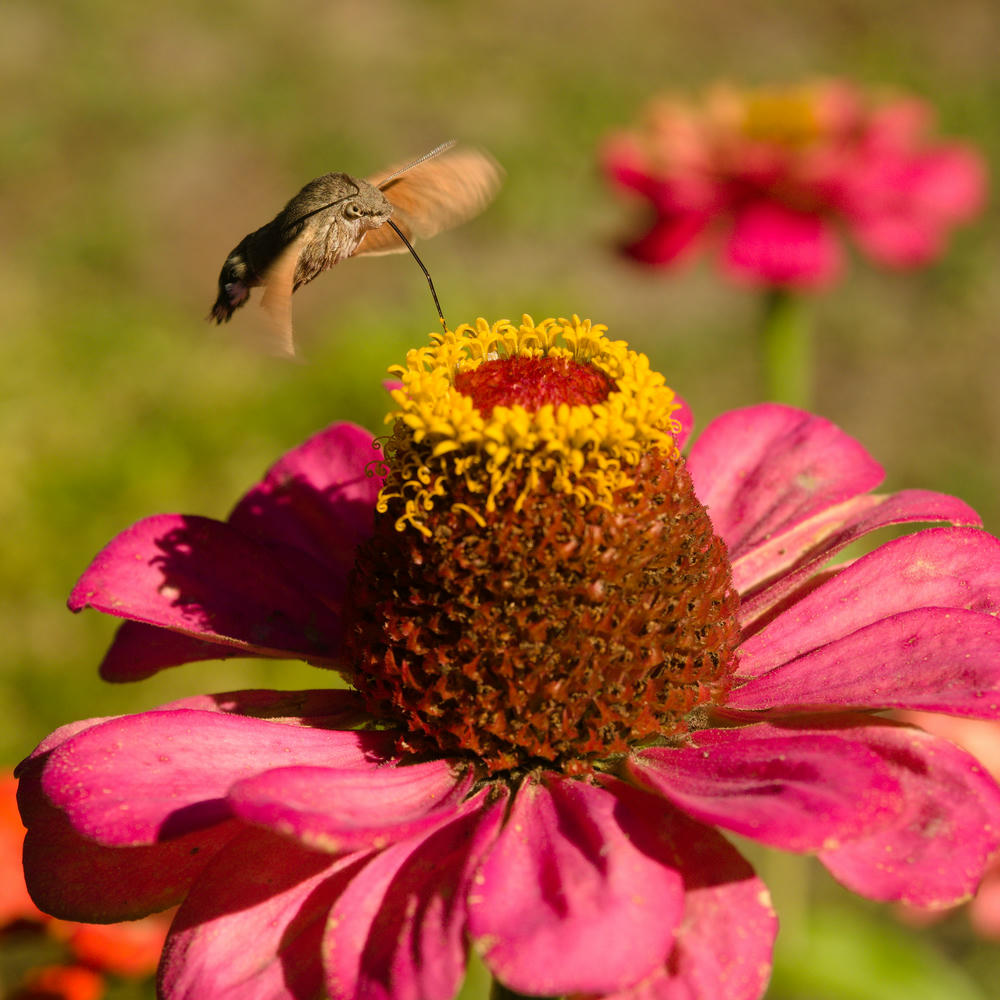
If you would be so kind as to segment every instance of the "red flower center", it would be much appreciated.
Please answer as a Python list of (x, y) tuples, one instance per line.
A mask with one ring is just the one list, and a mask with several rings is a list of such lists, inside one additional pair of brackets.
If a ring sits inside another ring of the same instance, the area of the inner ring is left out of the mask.
[(458, 372), (454, 379), (455, 388), (472, 400), (480, 412), (489, 412), (498, 406), (520, 405), (532, 412), (547, 404), (592, 405), (604, 401), (615, 384), (606, 373), (592, 366), (564, 356), (516, 357), (488, 360), (475, 369)]

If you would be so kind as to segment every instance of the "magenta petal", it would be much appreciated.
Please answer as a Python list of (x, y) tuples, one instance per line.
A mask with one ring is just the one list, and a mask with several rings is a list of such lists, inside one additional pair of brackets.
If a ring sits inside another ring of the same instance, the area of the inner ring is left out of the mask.
[[(733, 581), (743, 598), (741, 613), (744, 626), (791, 592), (820, 565), (854, 541), (879, 528), (902, 523), (944, 521), (957, 525), (980, 526), (981, 520), (976, 512), (961, 500), (945, 494), (921, 490), (906, 490), (891, 494), (865, 494), (823, 510), (789, 530), (777, 534), (746, 552), (733, 563)], [(767, 586), (748, 599), (747, 594), (766, 582)]]
[(452, 1000), (462, 980), (467, 958), (466, 921), (466, 896), (475, 890), (473, 879), (482, 854), (494, 840), (503, 818), (506, 796), (486, 804), (485, 792), (463, 806), (451, 821), (428, 835), (389, 847), (358, 869), (332, 908), (323, 947), (328, 995), (334, 1000)]
[(921, 709), (977, 718), (994, 719), (1000, 715), (1000, 620), (974, 611), (938, 608), (920, 608), (884, 619), (782, 665), (730, 692), (726, 707), (755, 711), (777, 709), (784, 713), (836, 708), (886, 709), (890, 708)]
[(99, 668), (101, 679), (111, 682), (128, 682), (146, 679), (167, 668), (208, 659), (224, 659), (232, 657), (246, 657), (260, 655), (253, 650), (206, 640), (158, 626), (127, 620), (119, 626)]
[(178, 709), (150, 712), (109, 720), (73, 737), (51, 752), (43, 770), (42, 787), (52, 804), (62, 809), (78, 832), (96, 842), (117, 847), (148, 845), (218, 823), (231, 815), (224, 796), (238, 779), (292, 763), (364, 768), (373, 767), (393, 746), (392, 734), (331, 731), (211, 712)]
[(20, 769), (19, 804), (27, 830), (23, 856), (26, 883), (33, 900), (44, 911), (62, 919), (104, 923), (143, 917), (177, 904), (208, 861), (238, 830), (236, 822), (228, 821), (180, 837), (165, 844), (123, 850), (92, 843), (73, 829), (64, 813), (50, 804), (41, 787), (45, 753), (24, 763)]
[(852, 233), (857, 243), (870, 257), (888, 266), (903, 269), (920, 267), (941, 255), (945, 248), (945, 228), (936, 221), (913, 216), (905, 211), (901, 213), (885, 213), (866, 218), (851, 220)]
[(724, 264), (729, 272), (758, 284), (810, 288), (827, 286), (838, 277), (842, 268), (842, 254), (839, 242), (828, 221), (817, 212), (799, 212), (772, 201), (759, 201), (751, 203), (736, 211), (732, 230), (724, 250)]
[(865, 837), (818, 855), (834, 876), (852, 890), (870, 898), (885, 901), (903, 901), (919, 907), (935, 908), (958, 903), (973, 893), (992, 854), (1000, 845), (1000, 788), (974, 757), (952, 744), (915, 728), (875, 723), (843, 730), (843, 737), (877, 751), (892, 768), (903, 789), (904, 811), (888, 826)]
[(608, 791), (579, 782), (554, 777), (545, 785), (527, 782), (519, 789), (504, 829), (483, 864), (469, 906), (469, 930), (490, 971), (503, 983), (521, 993), (550, 996), (571, 992), (607, 993), (637, 982), (652, 971), (669, 951), (684, 902), (680, 875), (644, 849), (647, 820), (623, 811), (619, 799)]
[(778, 533), (785, 532), (822, 511), (871, 489), (883, 478), (883, 470), (860, 444), (827, 420), (784, 405), (762, 404), (726, 413), (711, 422), (692, 447), (687, 462), (699, 500), (707, 507), (716, 531), (725, 541), (734, 561)]
[(640, 985), (602, 1000), (695, 1000), (699, 998), (717, 998), (727, 1000), (758, 1000), (768, 984), (777, 922), (766, 887), (749, 865), (726, 840), (716, 832), (676, 812), (663, 827), (662, 839), (667, 841), (671, 865), (683, 874), (685, 891), (684, 917), (676, 933), (674, 946), (667, 961)]
[(919, 607), (964, 608), (990, 614), (1000, 610), (1000, 540), (977, 528), (932, 528), (891, 541), (849, 565), (778, 615), (773, 621), (741, 644), (738, 676), (747, 678), (759, 675), (878, 620)]
[(230, 514), (229, 522), (247, 535), (269, 541), (278, 541), (314, 555), (322, 561), (340, 562), (345, 539), (350, 549), (371, 534), (374, 506), (383, 480), (375, 467), (384, 463), (384, 456), (368, 431), (350, 423), (337, 423), (318, 433), (285, 455), (269, 469), (263, 481), (245, 495)]
[(859, 244), (874, 258), (890, 266), (905, 267), (919, 266), (938, 255), (944, 246), (947, 229), (957, 222), (972, 218), (982, 207), (986, 186), (986, 170), (981, 157), (974, 151), (959, 144), (952, 144), (900, 157), (877, 158), (845, 208), (846, 220)]
[(912, 197), (924, 217), (950, 223), (971, 219), (983, 209), (987, 191), (987, 166), (979, 151), (963, 143), (947, 143), (921, 152), (914, 160), (912, 177), (913, 182)]
[(699, 238), (707, 227), (710, 217), (705, 213), (685, 212), (660, 216), (650, 229), (639, 239), (626, 245), (624, 249), (628, 255), (639, 262), (653, 266), (666, 266), (679, 262), (697, 248)]
[(468, 790), (470, 781), (457, 779), (446, 761), (440, 760), (406, 766), (359, 769), (304, 765), (275, 768), (237, 782), (229, 791), (228, 805), (239, 818), (298, 840), (310, 848), (335, 853), (383, 846), (428, 830), (453, 813), (458, 799)]
[(830, 733), (802, 728), (770, 726), (762, 723), (741, 728), (699, 731), (692, 737), (693, 746), (679, 748), (659, 747), (639, 751), (626, 762), (631, 774), (701, 822), (719, 826), (771, 846), (798, 852), (814, 851), (857, 836), (895, 816), (901, 808), (899, 784), (877, 754)]
[(221, 693), (189, 696), (161, 706), (157, 710), (191, 709), (280, 721), (289, 725), (303, 725), (330, 730), (353, 729), (361, 722), (369, 718), (362, 697), (354, 690), (322, 688), (290, 691), (263, 689), (252, 689)]
[(708, 220), (724, 206), (728, 193), (714, 178), (688, 170), (666, 172), (650, 164), (646, 151), (629, 136), (621, 135), (606, 143), (601, 153), (602, 164), (609, 179), (620, 188), (637, 194), (649, 200), (656, 215), (670, 219), (680, 217), (696, 217)]
[(287, 575), (271, 551), (222, 522), (197, 516), (161, 515), (143, 520), (119, 535), (96, 557), (73, 590), (68, 604), (75, 611), (87, 607), (251, 651), (329, 659), (333, 655), (340, 629), (339, 617)]
[(285, 455), (270, 469), (262, 482), (248, 493), (231, 512), (228, 522), (243, 534), (268, 546), (293, 576), (305, 584), (304, 589), (337, 607), (343, 600), (356, 549), (373, 531), (375, 502), (382, 483), (383, 453), (375, 447), (370, 433), (354, 425), (342, 422), (325, 429)]
[(206, 867), (174, 919), (161, 961), (159, 995), (168, 1000), (312, 1000), (323, 995), (322, 938), (330, 907), (345, 884), (346, 870), (357, 863), (356, 855), (335, 861), (328, 855), (306, 851), (266, 831), (244, 831)]

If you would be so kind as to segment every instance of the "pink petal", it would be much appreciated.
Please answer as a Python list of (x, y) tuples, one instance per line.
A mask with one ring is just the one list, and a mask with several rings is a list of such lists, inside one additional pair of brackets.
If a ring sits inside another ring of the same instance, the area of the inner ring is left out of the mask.
[(1000, 540), (977, 528), (932, 528), (891, 541), (854, 562), (778, 615), (775, 619), (741, 645), (737, 675), (747, 678), (759, 675), (881, 619), (919, 607), (965, 608), (988, 614), (1000, 612)]
[(859, 247), (875, 260), (887, 266), (903, 269), (920, 267), (941, 256), (946, 246), (944, 229), (939, 223), (912, 217), (908, 214), (890, 214), (886, 213), (863, 219), (852, 220), (851, 228), (852, 234)]
[(354, 690), (322, 688), (324, 689), (286, 691), (263, 689), (253, 689), (222, 693), (190, 696), (159, 706), (159, 710), (191, 709), (280, 721), (288, 725), (301, 725), (329, 730), (354, 728), (369, 718), (362, 697)]
[(389, 847), (358, 869), (332, 908), (323, 946), (328, 995), (334, 1000), (452, 1000), (460, 986), (466, 963), (466, 896), (475, 890), (473, 880), (480, 858), (495, 838), (503, 818), (507, 795), (488, 804), (485, 792), (463, 806), (456, 818), (428, 835)]
[(934, 123), (934, 111), (927, 101), (909, 97), (901, 97), (871, 109), (867, 117), (865, 132), (862, 137), (864, 144), (878, 150), (899, 153), (915, 148)]
[(758, 284), (799, 288), (819, 288), (828, 286), (839, 276), (842, 269), (842, 253), (839, 243), (830, 226), (819, 213), (794, 211), (776, 202), (755, 201), (736, 211), (732, 230), (724, 250), (724, 265), (732, 275)]
[(66, 742), (72, 737), (94, 727), (122, 716), (107, 716), (74, 721), (58, 728), (42, 740), (29, 755), (16, 766), (13, 773), (15, 777), (20, 778), (29, 772), (38, 772), (48, 758), (50, 751)]
[(971, 717), (993, 719), (1000, 715), (1000, 619), (972, 611), (938, 608), (919, 608), (883, 619), (774, 669), (730, 693), (726, 707), (756, 711), (776, 709), (783, 713), (836, 708), (884, 709), (889, 708), (927, 709)]
[(310, 1000), (323, 995), (322, 938), (330, 907), (344, 886), (350, 870), (359, 863), (357, 854), (334, 861), (329, 855), (307, 851), (278, 836), (255, 829), (238, 835), (204, 870), (175, 917), (161, 961), (160, 995), (167, 1000)]
[(993, 852), (1000, 846), (1000, 788), (973, 757), (951, 744), (918, 729), (873, 721), (867, 726), (842, 729), (844, 741), (858, 742), (875, 751), (890, 765), (903, 788), (904, 811), (890, 825), (863, 838), (821, 853), (820, 859), (838, 880), (857, 893), (881, 901), (902, 901), (918, 907), (943, 907), (962, 901), (974, 891)]
[(876, 753), (846, 742), (837, 735), (796, 726), (778, 727), (762, 723), (734, 729), (700, 731), (692, 736), (693, 746), (678, 748), (661, 747), (642, 750), (627, 760), (628, 772), (701, 822), (719, 826), (771, 846), (798, 852), (814, 851), (857, 836), (891, 819), (901, 808), (899, 785)]
[(916, 162), (913, 195), (925, 216), (946, 223), (964, 221), (975, 217), (983, 208), (986, 200), (987, 172), (985, 161), (979, 151), (965, 144), (949, 143), (921, 152)]
[(221, 822), (231, 815), (224, 796), (237, 780), (269, 769), (291, 764), (316, 764), (346, 768), (369, 768), (388, 755), (394, 741), (393, 734), (328, 731), (212, 712), (180, 709), (148, 712), (107, 721), (73, 737), (51, 752), (43, 770), (42, 787), (51, 803), (64, 811), (78, 833), (106, 846), (127, 847), (152, 844)]
[(662, 839), (669, 840), (670, 864), (684, 875), (685, 909), (669, 959), (642, 984), (603, 1000), (701, 1000), (708, 997), (729, 1000), (756, 1000), (764, 993), (769, 977), (777, 921), (766, 886), (755, 874), (749, 865), (722, 836), (677, 812), (671, 816)]
[(698, 150), (690, 150), (693, 154), (693, 162), (682, 166), (664, 168), (662, 164), (652, 165), (645, 149), (630, 136), (619, 135), (606, 142), (601, 152), (601, 158), (605, 173), (615, 186), (649, 199), (657, 215), (662, 217), (699, 216), (708, 219), (724, 206), (727, 192), (717, 180), (696, 164), (700, 158)]
[(70, 824), (64, 812), (52, 806), (40, 787), (45, 756), (22, 764), (19, 802), (27, 829), (23, 858), (26, 883), (35, 903), (46, 912), (62, 919), (104, 923), (139, 918), (178, 904), (206, 863), (239, 830), (236, 822), (228, 821), (177, 838), (167, 843), (124, 850), (99, 845), (82, 837)]
[(987, 720), (971, 719), (922, 711), (901, 711), (893, 714), (897, 720), (921, 728), (934, 735), (956, 744), (978, 759), (992, 775), (1000, 780), (1000, 719), (996, 718)]
[(229, 791), (228, 804), (236, 817), (298, 840), (307, 847), (332, 853), (382, 847), (441, 825), (442, 819), (454, 814), (457, 803), (468, 790), (471, 779), (458, 780), (447, 761), (440, 760), (406, 766), (359, 769), (303, 765), (275, 768), (238, 781)]
[(199, 638), (272, 655), (330, 659), (339, 641), (340, 618), (287, 574), (271, 551), (224, 523), (197, 516), (161, 515), (143, 520), (116, 537), (94, 560), (72, 592), (69, 603), (74, 612), (88, 606), (107, 613), (179, 631)]
[(313, 554), (322, 560), (338, 562), (341, 555), (332, 548), (347, 534), (352, 535), (351, 548), (370, 535), (374, 506), (383, 480), (374, 466), (384, 464), (384, 456), (367, 430), (349, 423), (335, 423), (287, 453), (269, 469), (262, 482), (247, 493), (234, 509), (228, 521), (243, 532), (260, 540), (278, 541)]
[(687, 462), (699, 500), (707, 507), (716, 531), (725, 540), (734, 561), (777, 534), (788, 531), (821, 512), (873, 488), (883, 478), (883, 470), (859, 443), (826, 420), (780, 404), (762, 404), (728, 412), (712, 421), (693, 445)]
[(981, 520), (973, 509), (959, 499), (943, 494), (920, 490), (906, 490), (893, 494), (865, 494), (824, 510), (788, 531), (779, 533), (747, 552), (732, 564), (734, 584), (742, 595), (741, 619), (745, 629), (797, 588), (821, 565), (849, 544), (882, 527), (901, 523), (944, 521), (959, 525), (980, 526)]
[(652, 971), (670, 950), (683, 905), (681, 877), (646, 849), (653, 818), (624, 809), (620, 799), (601, 788), (553, 777), (546, 785), (525, 782), (518, 791), (507, 822), (477, 877), (475, 894), (469, 899), (469, 928), (475, 944), (495, 977), (512, 989), (529, 994), (551, 996), (575, 991), (606, 993), (636, 982)]
[(981, 211), (985, 199), (986, 173), (982, 158), (970, 147), (954, 144), (901, 155), (875, 156), (846, 198), (845, 215), (855, 237), (864, 250), (883, 263), (897, 267), (919, 266), (939, 255), (943, 249), (947, 230), (956, 223), (972, 218)]
[(102, 680), (116, 683), (142, 680), (152, 676), (164, 669), (206, 659), (226, 659), (232, 657), (251, 657), (259, 655), (256, 651), (232, 645), (224, 645), (165, 628), (126, 619), (119, 627), (98, 669)]
[(667, 266), (679, 262), (691, 254), (697, 247), (698, 238), (703, 234), (710, 220), (708, 215), (688, 212), (658, 217), (651, 228), (642, 237), (622, 247), (626, 254), (639, 262), (653, 266)]
[(383, 454), (374, 444), (370, 433), (352, 424), (338, 422), (283, 456), (268, 472), (263, 481), (253, 489), (237, 504), (227, 521), (241, 533), (271, 547), (280, 561), (300, 579), (308, 573), (309, 584), (304, 589), (321, 596), (326, 603), (337, 605), (343, 600), (356, 549), (373, 531), (375, 501), (382, 484)]

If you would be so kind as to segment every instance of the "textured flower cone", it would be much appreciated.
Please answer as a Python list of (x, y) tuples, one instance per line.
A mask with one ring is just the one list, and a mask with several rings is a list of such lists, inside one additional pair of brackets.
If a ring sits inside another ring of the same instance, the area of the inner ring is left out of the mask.
[[(419, 368), (398, 392), (404, 408), (387, 445), (390, 471), (372, 538), (360, 549), (353, 592), (357, 614), (348, 640), (354, 680), (375, 717), (403, 716), (409, 732), (399, 749), (464, 756), (491, 771), (527, 770), (541, 764), (577, 774), (652, 737), (668, 738), (684, 731), (692, 709), (723, 700), (738, 635), (737, 606), (724, 545), (716, 536), (670, 435), (673, 398), (658, 376), (643, 384), (634, 354), (583, 326), (534, 325), (527, 317), (521, 327), (463, 328), (442, 343), (440, 353), (463, 349), (478, 360), (460, 368), (451, 391), (472, 402), (483, 426), (447, 428), (426, 412), (426, 399), (439, 410), (442, 390)], [(477, 461), (484, 445), (513, 425), (528, 427), (537, 421), (530, 450), (511, 450), (490, 468)], [(653, 443), (641, 456), (630, 441), (620, 442), (621, 416), (612, 412), (589, 419), (614, 394), (618, 410), (632, 409), (638, 432)], [(489, 357), (503, 340), (512, 357)], [(574, 346), (537, 347), (548, 340), (557, 346), (563, 332)], [(582, 445), (573, 439), (588, 425)]]
[[(643, 358), (578, 319), (535, 323), (463, 326), (407, 356), (382, 452), (360, 428), (337, 423), (283, 457), (222, 522), (190, 515), (150, 516), (113, 539), (82, 576), (69, 601), (125, 618), (101, 671), (118, 682), (213, 656), (296, 656), (345, 673), (356, 690), (239, 691), (193, 697), (128, 717), (83, 720), (52, 733), (20, 767), (25, 872), (35, 903), (65, 919), (120, 921), (179, 904), (159, 968), (163, 998), (450, 1000), (460, 987), (470, 946), (505, 989), (530, 996), (753, 1000), (765, 991), (776, 924), (765, 886), (721, 832), (818, 857), (841, 883), (870, 898), (940, 908), (970, 895), (1000, 842), (1000, 788), (973, 756), (921, 729), (876, 714), (885, 710), (921, 710), (977, 719), (1000, 719), (1000, 546), (961, 500), (927, 491), (872, 494), (883, 470), (858, 443), (823, 419), (777, 404), (730, 412), (712, 421), (682, 459), (691, 415)], [(832, 557), (879, 527), (933, 521), (947, 523), (893, 540), (848, 563)]]

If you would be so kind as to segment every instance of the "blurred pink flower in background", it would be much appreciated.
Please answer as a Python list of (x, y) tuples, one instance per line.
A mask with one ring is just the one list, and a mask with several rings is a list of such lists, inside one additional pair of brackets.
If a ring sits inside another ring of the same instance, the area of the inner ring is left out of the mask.
[[(126, 618), (102, 670), (119, 681), (214, 655), (291, 656), (350, 670), (357, 690), (256, 691), (190, 698), (136, 715), (76, 722), (50, 735), (20, 768), (26, 875), (37, 900), (59, 916), (118, 921), (181, 903), (165, 949), (159, 988), (165, 998), (452, 998), (462, 979), (470, 942), (497, 979), (519, 993), (666, 1000), (690, 996), (753, 1000), (766, 989), (776, 922), (764, 885), (721, 830), (792, 852), (813, 853), (849, 888), (872, 899), (941, 907), (971, 894), (1000, 838), (1000, 789), (971, 755), (920, 729), (873, 715), (873, 709), (911, 709), (996, 718), (1000, 673), (1000, 544), (961, 500), (928, 491), (872, 494), (884, 472), (860, 444), (824, 419), (778, 404), (749, 407), (714, 419), (682, 458), (692, 419), (644, 358), (575, 321), (564, 328), (582, 353), (556, 377), (510, 345), (546, 343), (552, 327), (525, 319), (520, 331), (503, 322), (468, 335), (491, 399), (539, 386), (574, 400), (567, 426), (529, 414), (477, 430), (474, 388), (456, 388), (455, 344), (413, 352), (384, 466), (391, 489), (363, 471), (381, 456), (362, 429), (338, 423), (284, 456), (223, 521), (175, 514), (147, 518), (113, 539), (82, 576), (70, 602)], [(516, 450), (492, 509), (476, 479), (477, 452), (503, 427), (559, 444), (606, 432), (599, 460), (568, 447), (591, 478), (582, 499), (558, 492), (560, 449)], [(828, 564), (846, 545), (887, 524), (951, 522), (891, 541), (851, 563)], [(638, 472), (601, 507), (592, 490), (642, 441)]]
[(610, 135), (600, 153), (606, 174), (616, 186), (649, 200), (654, 216), (652, 227), (625, 249), (633, 258), (649, 265), (669, 268), (705, 246), (718, 246), (724, 272), (751, 285), (818, 289), (835, 281), (842, 269), (841, 232), (848, 233), (863, 252), (879, 263), (896, 268), (920, 267), (943, 253), (950, 228), (975, 216), (983, 205), (986, 185), (983, 159), (969, 144), (932, 138), (932, 110), (926, 102), (906, 97), (876, 98), (847, 81), (832, 80), (785, 88), (738, 90), (718, 85), (697, 104), (663, 97), (648, 104), (637, 127)]

